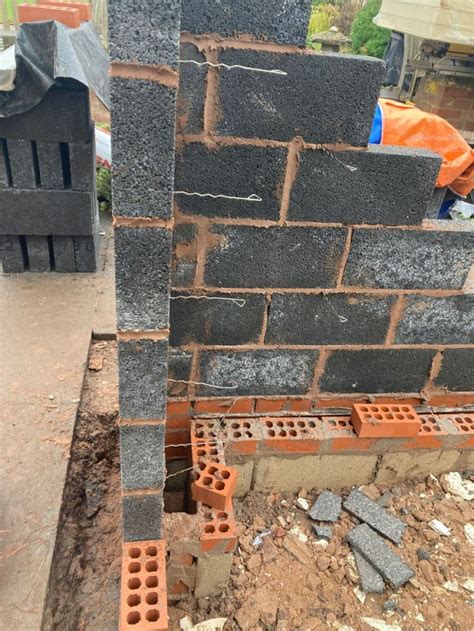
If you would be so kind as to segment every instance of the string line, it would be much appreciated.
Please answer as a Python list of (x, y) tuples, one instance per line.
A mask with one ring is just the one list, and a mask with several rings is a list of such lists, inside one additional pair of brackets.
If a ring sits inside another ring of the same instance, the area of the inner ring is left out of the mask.
[(206, 383), (204, 382), (196, 382), (192, 381), (180, 380), (168, 379), (169, 382), (174, 383), (178, 383), (192, 385), (200, 385), (209, 387), (217, 389), (230, 390), (234, 390), (238, 388), (238, 384), (235, 381), (230, 383), (235, 385), (224, 386)]

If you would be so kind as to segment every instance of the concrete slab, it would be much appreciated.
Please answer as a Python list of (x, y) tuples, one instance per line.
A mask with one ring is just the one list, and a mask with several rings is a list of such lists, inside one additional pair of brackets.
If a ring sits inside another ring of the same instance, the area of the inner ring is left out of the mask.
[(0, 628), (21, 631), (37, 631), (40, 626), (55, 540), (56, 531), (72, 436), (92, 331), (109, 334), (115, 333), (115, 309), (113, 267), (113, 244), (110, 218), (104, 216), (102, 228), (101, 268), (97, 274), (38, 274), (0, 275), (0, 446), (0, 470), (4, 481), (0, 490)]
[(386, 511), (363, 493), (355, 488), (344, 501), (343, 504), (344, 509), (352, 515), (358, 518), (359, 520), (368, 524), (376, 531), (396, 544), (400, 544), (406, 524)]

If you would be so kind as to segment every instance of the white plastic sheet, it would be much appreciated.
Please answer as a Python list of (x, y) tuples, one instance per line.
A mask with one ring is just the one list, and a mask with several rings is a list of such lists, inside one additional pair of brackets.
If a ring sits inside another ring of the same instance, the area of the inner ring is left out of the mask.
[(474, 0), (416, 0), (383, 0), (379, 14), (374, 19), (374, 23), (382, 27), (427, 39), (456, 44), (474, 46)]

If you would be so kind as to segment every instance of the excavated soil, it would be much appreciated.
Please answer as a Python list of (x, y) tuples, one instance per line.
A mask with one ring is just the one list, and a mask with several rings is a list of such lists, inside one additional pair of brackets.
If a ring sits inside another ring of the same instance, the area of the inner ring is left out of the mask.
[[(345, 536), (357, 521), (344, 512), (333, 528), (333, 537), (328, 544), (319, 542), (311, 530), (311, 522), (296, 505), (297, 495), (251, 493), (242, 501), (235, 501), (234, 506), (239, 523), (239, 544), (234, 557), (230, 583), (218, 597), (198, 599), (189, 597), (170, 607), (170, 631), (180, 631), (180, 618), (189, 615), (195, 624), (214, 618), (227, 617), (226, 631), (303, 631), (332, 629), (366, 631), (376, 628), (386, 631), (474, 631), (474, 545), (468, 541), (464, 525), (474, 522), (473, 504), (450, 494), (443, 478), (414, 482), (389, 489), (372, 485), (364, 490), (375, 499), (384, 494), (384, 505), (408, 524), (402, 544), (396, 552), (417, 571), (415, 579), (400, 590), (388, 590), (382, 595), (361, 595), (357, 588), (359, 581)], [(121, 539), (120, 488), (117, 425), (116, 345), (112, 342), (95, 342), (92, 347), (77, 423), (64, 499), (44, 627), (49, 631), (116, 631), (118, 619)], [(440, 536), (427, 525), (433, 519), (438, 519), (450, 528), (450, 536)], [(300, 494), (311, 503), (317, 495), (313, 490), (302, 490)], [(260, 546), (252, 545), (257, 534), (269, 532)], [(364, 618), (379, 620), (369, 624)]]
[(116, 345), (112, 342), (97, 341), (92, 344), (75, 431), (63, 500), (52, 571), (43, 623), (43, 628), (49, 631), (116, 631), (118, 626), (118, 613), (121, 545), (120, 480), (117, 418), (118, 414), (116, 364)]

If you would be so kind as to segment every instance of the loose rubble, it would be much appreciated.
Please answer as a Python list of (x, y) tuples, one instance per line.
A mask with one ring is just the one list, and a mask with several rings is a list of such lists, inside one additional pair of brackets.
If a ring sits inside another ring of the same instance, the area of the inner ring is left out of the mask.
[[(242, 501), (236, 501), (235, 510), (239, 523), (239, 545), (232, 564), (231, 580), (218, 597), (196, 600), (189, 596), (170, 609), (172, 620), (171, 629), (179, 629), (179, 620), (188, 613), (194, 622), (227, 616), (226, 631), (305, 631), (325, 629), (343, 631), (368, 631), (372, 629), (415, 631), (464, 631), (472, 626), (474, 603), (474, 548), (468, 541), (466, 526), (474, 522), (474, 509), (469, 502), (445, 490), (440, 478), (429, 476), (426, 481), (412, 482), (389, 488), (376, 485), (359, 489), (387, 513), (405, 523), (402, 540), (399, 546), (372, 530), (373, 535), (403, 564), (404, 576), (416, 574), (401, 587), (394, 589), (386, 579), (381, 594), (383, 575), (378, 573), (379, 588), (370, 592), (359, 560), (375, 570), (349, 543), (350, 533), (361, 527), (361, 520), (343, 510), (335, 522), (315, 521), (297, 505), (298, 497), (304, 497), (312, 508), (322, 493), (309, 489), (304, 495), (282, 493), (250, 494)], [(436, 518), (450, 530), (450, 536), (443, 536), (428, 526)], [(328, 541), (317, 534), (320, 528), (330, 528), (333, 534)], [(352, 490), (332, 494), (344, 500)], [(383, 508), (380, 501), (389, 505)]]

